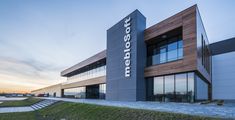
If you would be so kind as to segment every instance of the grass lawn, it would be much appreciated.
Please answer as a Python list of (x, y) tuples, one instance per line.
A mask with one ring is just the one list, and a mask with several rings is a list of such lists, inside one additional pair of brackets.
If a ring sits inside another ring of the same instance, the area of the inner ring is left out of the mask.
[(24, 100), (14, 101), (6, 101), (0, 104), (0, 107), (14, 107), (25, 106), (29, 106), (40, 101), (41, 101), (41, 99), (30, 97)]
[(32, 112), (20, 113), (8, 113), (0, 114), (0, 120), (32, 120), (36, 119), (43, 120), (218, 120), (215, 118), (197, 116), (194, 116), (182, 114), (169, 113), (163, 112), (159, 112), (146, 110), (134, 109), (125, 108), (113, 107), (95, 105), (76, 103), (62, 102), (59, 102), (49, 107), (36, 111)]

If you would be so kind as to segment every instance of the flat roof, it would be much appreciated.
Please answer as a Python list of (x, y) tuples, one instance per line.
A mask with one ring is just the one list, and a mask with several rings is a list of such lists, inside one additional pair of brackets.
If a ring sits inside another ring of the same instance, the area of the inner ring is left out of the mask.
[(212, 55), (215, 55), (222, 54), (230, 52), (235, 51), (235, 37), (228, 39), (217, 42), (210, 44), (210, 47)]
[(89, 65), (96, 62), (106, 58), (106, 50), (104, 50), (96, 54), (91, 57), (90, 57), (83, 61), (78, 63), (78, 64), (75, 65), (69, 68), (64, 70), (64, 71), (61, 72), (61, 76), (64, 76), (65, 77), (69, 75), (70, 73), (80, 69)]

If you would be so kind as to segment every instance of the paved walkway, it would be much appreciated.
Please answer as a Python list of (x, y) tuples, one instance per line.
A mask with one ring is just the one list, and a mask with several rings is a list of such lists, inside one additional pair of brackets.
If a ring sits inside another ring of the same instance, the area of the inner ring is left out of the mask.
[(0, 101), (14, 101), (27, 99), (27, 97), (6, 97), (0, 96)]
[(34, 111), (34, 109), (32, 107), (28, 106), (26, 107), (6, 107), (0, 108), (0, 113), (6, 113), (19, 112), (25, 112)]
[(177, 113), (181, 113), (194, 115), (207, 116), (219, 117), (226, 118), (231, 118), (235, 119), (235, 104), (231, 104), (223, 106), (219, 106), (211, 104), (209, 105), (201, 105), (197, 103), (193, 104), (187, 103), (170, 103), (150, 102), (129, 102), (113, 101), (99, 100), (79, 99), (59, 98), (42, 98), (45, 99), (59, 100), (63, 101), (79, 103), (85, 103), (92, 104), (109, 106), (126, 107), (130, 108), (143, 109), (159, 111), (172, 112)]
[(5, 113), (20, 112), (26, 112), (33, 111), (44, 108), (45, 107), (49, 106), (55, 103), (56, 102), (58, 101), (56, 100), (43, 100), (43, 101), (36, 103), (30, 106), (18, 107), (0, 107), (0, 113)]

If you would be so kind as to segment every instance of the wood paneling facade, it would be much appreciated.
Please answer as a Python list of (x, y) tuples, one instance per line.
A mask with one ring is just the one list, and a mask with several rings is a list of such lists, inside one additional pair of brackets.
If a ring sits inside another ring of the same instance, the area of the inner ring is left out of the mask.
[[(147, 44), (152, 43), (150, 42), (156, 40), (155, 38), (159, 36), (164, 35), (164, 33), (171, 31), (180, 27), (182, 27), (183, 50), (183, 59), (178, 60), (176, 61), (150, 66), (145, 68), (145, 77), (151, 77), (164, 75), (171, 74), (187, 72), (191, 71), (195, 71), (200, 73), (197, 66), (198, 62), (197, 61), (198, 54), (197, 53), (197, 25), (196, 20), (197, 13), (196, 15), (197, 6), (195, 5), (191, 7), (157, 24), (152, 26), (145, 30), (145, 35), (144, 39), (146, 43)], [(210, 80), (210, 78), (203, 76), (206, 78)]]

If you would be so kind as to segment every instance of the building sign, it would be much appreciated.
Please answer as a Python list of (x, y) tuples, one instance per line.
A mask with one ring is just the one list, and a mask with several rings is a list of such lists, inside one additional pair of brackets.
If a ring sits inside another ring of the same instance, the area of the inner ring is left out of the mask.
[(131, 75), (131, 18), (129, 17), (125, 19), (124, 24), (125, 30), (125, 34), (123, 40), (124, 38), (125, 47), (124, 52), (124, 56), (125, 72), (125, 77), (130, 77)]
[(117, 23), (107, 30), (107, 34), (106, 67), (106, 83), (107, 87), (106, 100), (123, 100), (128, 101), (145, 100), (146, 95), (145, 94), (145, 85), (144, 70), (146, 62), (146, 45), (144, 39), (144, 31), (146, 27), (146, 20), (144, 16), (137, 10), (128, 15)]

